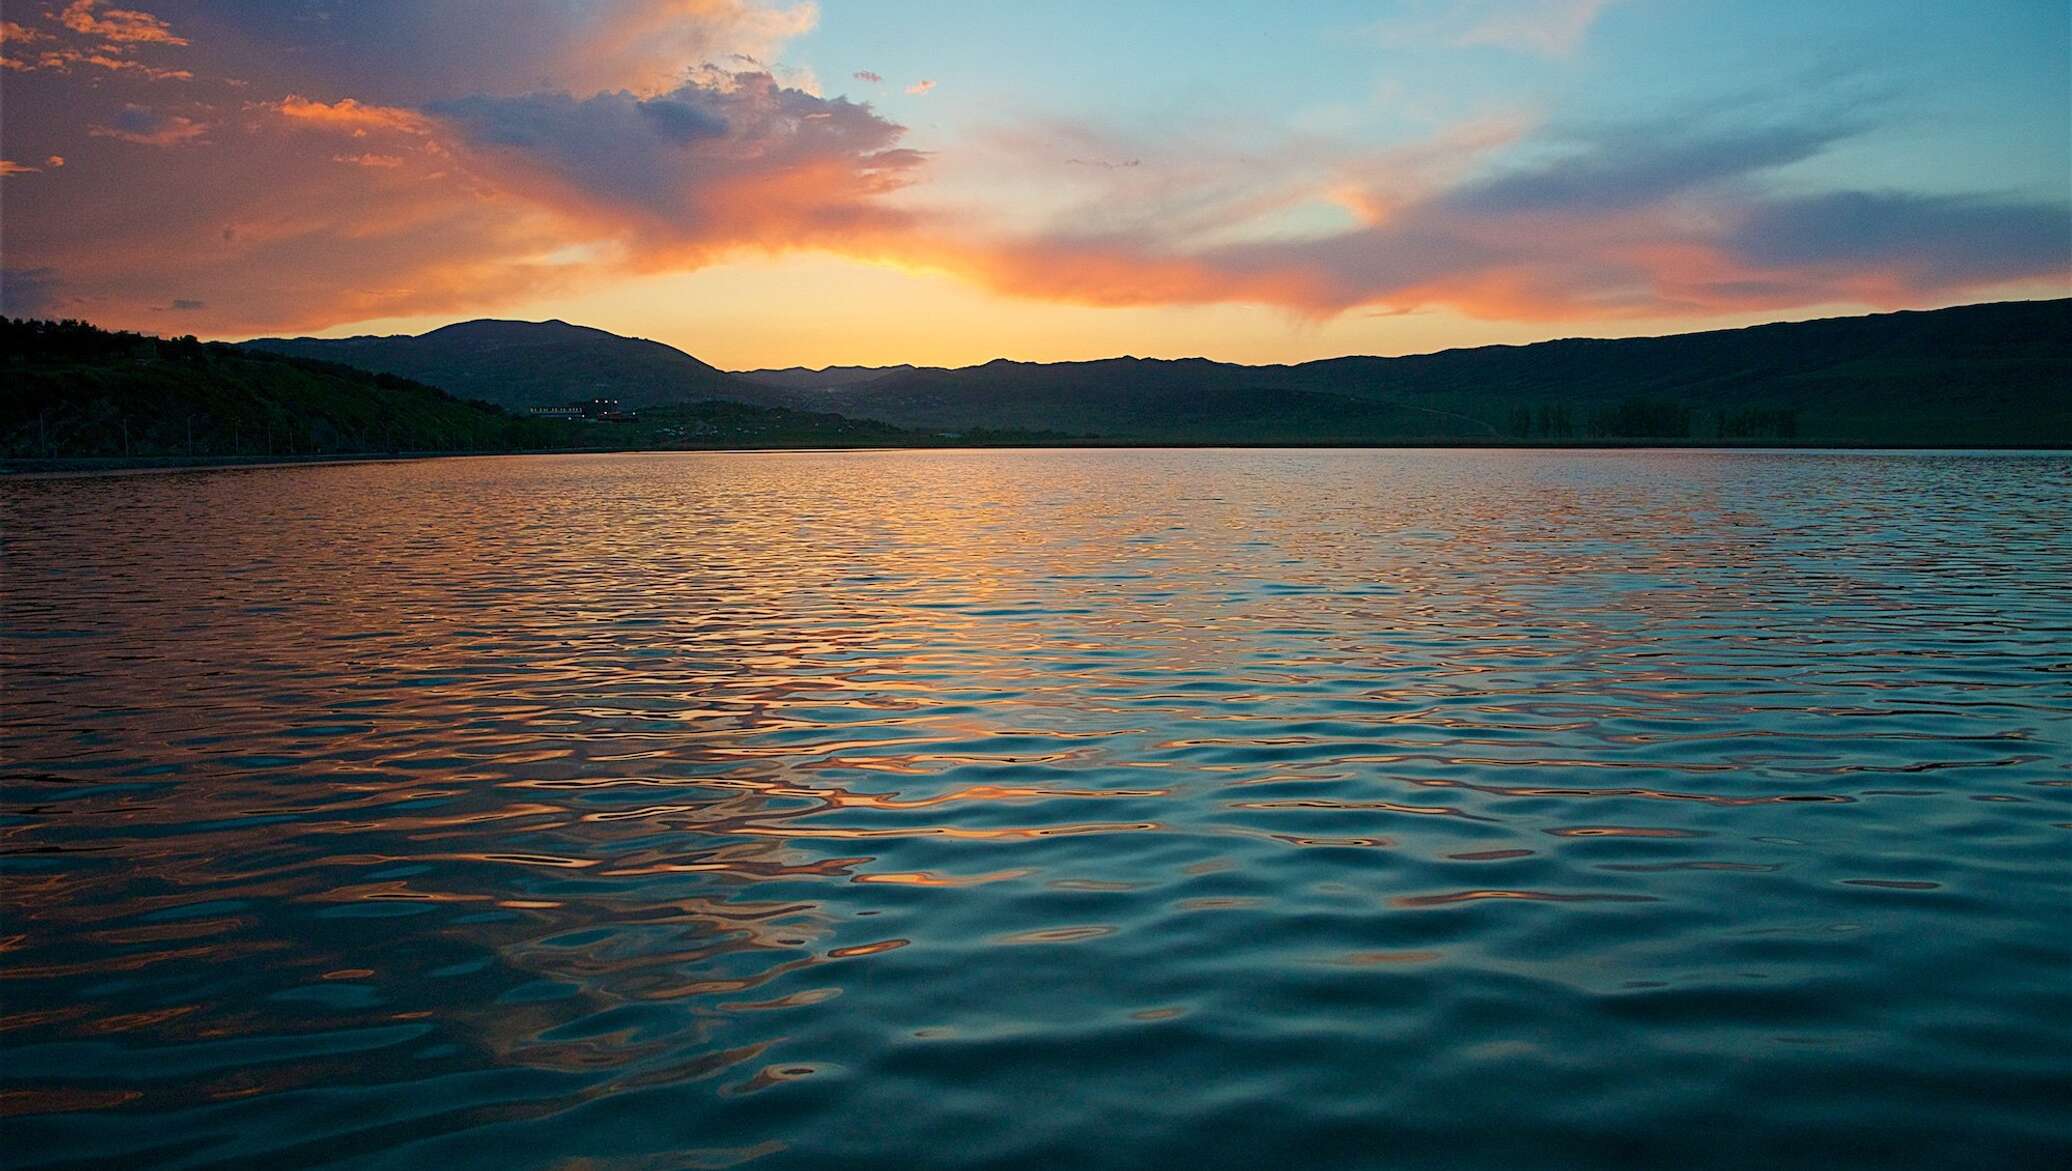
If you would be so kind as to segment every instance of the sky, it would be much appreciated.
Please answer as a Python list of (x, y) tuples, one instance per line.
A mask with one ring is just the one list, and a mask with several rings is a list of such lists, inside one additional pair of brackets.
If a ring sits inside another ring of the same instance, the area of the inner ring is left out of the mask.
[(0, 311), (209, 338), (415, 332), (474, 317), (556, 318), (667, 342), (724, 368), (1188, 356), (1267, 363), (1573, 336), (1625, 336), (2072, 292), (2072, 7), (2059, 0), (1410, 0), (1355, 2), (891, 0), (6, 0), (0, 17)]

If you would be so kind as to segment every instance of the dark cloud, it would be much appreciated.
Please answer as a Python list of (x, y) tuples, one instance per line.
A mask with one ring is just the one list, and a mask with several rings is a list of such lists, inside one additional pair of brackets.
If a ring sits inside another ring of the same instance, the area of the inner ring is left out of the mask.
[(0, 269), (0, 311), (10, 316), (23, 317), (48, 316), (63, 303), (59, 293), (60, 284), (56, 268), (46, 267)]
[(2072, 267), (2072, 215), (2065, 206), (1978, 198), (1941, 197), (1895, 193), (1844, 192), (1758, 203), (1725, 241), (1734, 254), (1752, 264), (1775, 268), (1805, 265), (1894, 269), (1921, 283), (1944, 286), (2016, 278)]
[(590, 210), (618, 213), (643, 223), (651, 236), (692, 240), (723, 232), (729, 220), (759, 212), (742, 200), (752, 190), (815, 216), (862, 212), (864, 204), (900, 183), (922, 156), (895, 146), (905, 130), (862, 105), (781, 86), (766, 73), (738, 73), (687, 84), (649, 99), (622, 90), (579, 99), (564, 93), (503, 98), (478, 96), (429, 105), (426, 110), (501, 183), (548, 198), (587, 204)]

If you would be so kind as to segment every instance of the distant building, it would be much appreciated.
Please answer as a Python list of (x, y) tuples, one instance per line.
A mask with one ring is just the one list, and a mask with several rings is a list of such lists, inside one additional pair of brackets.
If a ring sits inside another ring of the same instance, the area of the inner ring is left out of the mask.
[(529, 417), (598, 422), (630, 422), (638, 419), (637, 412), (622, 410), (619, 400), (600, 398), (570, 403), (562, 406), (530, 407), (528, 413)]

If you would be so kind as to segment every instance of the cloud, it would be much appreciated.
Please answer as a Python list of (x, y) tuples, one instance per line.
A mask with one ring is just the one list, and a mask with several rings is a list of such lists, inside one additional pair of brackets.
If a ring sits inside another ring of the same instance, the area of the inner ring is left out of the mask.
[[(301, 330), (380, 316), (471, 312), (640, 273), (685, 270), (748, 253), (811, 250), (950, 274), (1004, 294), (1088, 305), (1265, 304), (1308, 318), (1442, 308), (1480, 317), (1544, 321), (1721, 313), (1845, 302), (1892, 306), (2067, 275), (2066, 208), (2050, 201), (1817, 189), (1812, 166), (1868, 127), (1861, 113), (1761, 119), (1743, 108), (1620, 126), (1549, 125), (1522, 113), (1453, 124), (1384, 150), (1286, 130), (1172, 120), (1139, 134), (1052, 121), (963, 136), (943, 155), (904, 147), (905, 128), (865, 102), (823, 97), (780, 67), (722, 70), (695, 61), (767, 60), (818, 17), (812, 5), (760, 6), (741, 0), (650, 0), (512, 5), (499, 0), (213, 0), (156, 16), (94, 3), (62, 10), (138, 39), (93, 40), (52, 16), (38, 29), (0, 28), (23, 61), (6, 76), (11, 176), (75, 164), (63, 179), (10, 182), (5, 205), (9, 300), (54, 304), (61, 272), (66, 310), (137, 328), (185, 301), (183, 326), (226, 335)], [(1603, 6), (1465, 1), (1427, 43), (1555, 52), (1572, 45)], [(178, 103), (143, 104), (144, 82), (178, 73), (191, 78)]]
[(852, 75), (854, 79), (873, 85), (880, 84), (884, 81), (882, 75), (870, 70), (859, 70)]
[(906, 87), (905, 92), (910, 95), (923, 95), (933, 90), (937, 83), (932, 80), (923, 79)]
[(2072, 268), (2072, 219), (2064, 207), (1975, 197), (1926, 196), (1896, 192), (1840, 192), (1766, 201), (1755, 206), (1721, 241), (1727, 252), (1746, 265), (1765, 268), (1810, 267), (1825, 270), (1879, 273), (1905, 287), (1950, 287), (1990, 280), (2009, 280)]
[(327, 96), (347, 93), (372, 104), (411, 107), (473, 95), (516, 96), (532, 92), (566, 92), (578, 98), (623, 89), (645, 96), (674, 89), (700, 64), (745, 58), (775, 62), (787, 42), (811, 30), (819, 22), (816, 4), (760, 0), (561, 0), (530, 2), (501, 0), (215, 0), (183, 12), (180, 24), (199, 44), (239, 45), (236, 71), (269, 90)]
[[(2023, 280), (2064, 280), (2072, 269), (2072, 219), (2063, 205), (1979, 196), (1967, 199), (1847, 192), (1808, 197), (1769, 194), (1763, 182), (1770, 171), (1818, 154), (1845, 135), (1833, 126), (1744, 128), (1657, 124), (1543, 135), (1510, 148), (1537, 162), (1500, 168), (1492, 158), (1470, 174), (1433, 173), (1424, 186), (1333, 194), (1363, 214), (1353, 227), (1297, 232), (1259, 230), (1319, 181), (1299, 170), (1283, 184), (1228, 188), (1206, 207), (1195, 201), (1198, 181), (1181, 190), (1138, 189), (1134, 216), (1105, 227), (1093, 206), (1065, 209), (1047, 231), (974, 237), (932, 252), (931, 262), (1010, 294), (1105, 306), (1242, 302), (1270, 304), (1320, 319), (1353, 309), (1399, 312), (1441, 306), (1472, 316), (1526, 321), (1716, 313), (1842, 302), (1895, 305)], [(1346, 175), (1389, 172), (1389, 166), (1353, 163), (1334, 168)], [(1509, 140), (1493, 133), (1484, 152), (1497, 151)]]
[(919, 173), (925, 157), (898, 145), (905, 129), (860, 104), (784, 86), (766, 72), (702, 73), (669, 91), (479, 95), (409, 107), (354, 97), (289, 95), (233, 106), (243, 116), (203, 121), (200, 109), (171, 118), (139, 104), (100, 114), (98, 139), (112, 143), (194, 141), (208, 129), (209, 149), (166, 153), (147, 167), (100, 155), (91, 174), (123, 173), (121, 181), (78, 188), (78, 200), (8, 196), (9, 262), (54, 267), (95, 319), (144, 327), (174, 299), (203, 302), (193, 313), (195, 329), (235, 334), (309, 329), (344, 320), (480, 306), (572, 288), (617, 274), (691, 267), (740, 250), (845, 249), (911, 232), (911, 218), (887, 202)]
[(1514, 53), (1557, 59), (1573, 56), (1599, 18), (1616, 0), (1447, 0), (1408, 4), (1400, 11), (1369, 26), (1370, 33), (1388, 47), (1419, 52), (1465, 48), (1492, 48)]
[(350, 97), (327, 103), (291, 94), (279, 101), (255, 104), (258, 108), (271, 110), (292, 123), (323, 129), (353, 131), (390, 130), (422, 135), (430, 130), (432, 122), (419, 113), (401, 108), (366, 104)]
[(127, 106), (112, 120), (114, 125), (92, 124), (87, 133), (93, 137), (109, 138), (135, 144), (165, 147), (197, 142), (209, 131), (209, 126), (183, 115), (161, 115), (144, 106), (132, 104)]
[(1478, 21), (1459, 36), (1457, 43), (1466, 46), (1491, 46), (1549, 57), (1566, 57), (1572, 55), (1611, 0), (1516, 0), (1512, 3), (1482, 15)]
[(137, 43), (151, 43), (181, 46), (188, 45), (189, 41), (174, 34), (165, 21), (147, 12), (113, 8), (103, 10), (99, 16), (94, 14), (98, 0), (72, 0), (59, 16), (60, 23), (72, 31), (118, 45)]
[(650, 98), (623, 91), (578, 98), (562, 93), (507, 98), (473, 97), (433, 105), (427, 112), (439, 118), (473, 169), (499, 187), (629, 233), (646, 248), (674, 256), (745, 244), (775, 247), (828, 239), (896, 218), (879, 206), (881, 197), (907, 184), (923, 156), (896, 146), (904, 130), (862, 105), (783, 87), (765, 72), (711, 77)]
[(141, 60), (134, 55), (140, 46), (188, 46), (189, 40), (173, 34), (164, 21), (149, 13), (125, 9), (110, 9), (96, 16), (94, 0), (75, 0), (61, 12), (45, 11), (45, 16), (69, 35), (0, 20), (0, 42), (10, 46), (35, 44), (45, 46), (20, 55), (0, 55), (0, 67), (12, 72), (70, 74), (75, 67), (90, 66), (114, 73), (154, 80), (192, 80), (190, 70), (165, 67)]
[(0, 159), (0, 176), (39, 173), (42, 168), (27, 165), (10, 160)]
[(206, 302), (198, 299), (176, 298), (166, 307), (170, 311), (184, 312), (200, 310), (206, 308)]
[(0, 57), (0, 68), (18, 72), (48, 71), (63, 74), (70, 73), (74, 66), (85, 65), (153, 80), (192, 80), (193, 72), (183, 69), (164, 68), (131, 58), (112, 56), (105, 52), (66, 48), (38, 51), (29, 57)]
[(58, 294), (58, 273), (53, 267), (0, 267), (0, 311), (10, 316), (25, 317), (48, 316), (66, 303)]
[(64, 156), (54, 154), (47, 157), (46, 161), (46, 165), (54, 169), (63, 167), (67, 164)]

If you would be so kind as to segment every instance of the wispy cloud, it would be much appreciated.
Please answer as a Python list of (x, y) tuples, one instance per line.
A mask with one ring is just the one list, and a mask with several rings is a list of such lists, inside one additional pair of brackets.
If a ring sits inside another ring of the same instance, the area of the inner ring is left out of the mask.
[[(1820, 125), (1751, 127), (1667, 123), (1542, 134), (1512, 147), (1505, 134), (1481, 135), (1481, 164), (1461, 172), (1431, 171), (1425, 183), (1365, 190), (1361, 175), (1399, 176), (1403, 168), (1372, 159), (1281, 169), (1286, 181), (1230, 185), (1204, 206), (1200, 178), (1170, 189), (1135, 186), (1130, 219), (1118, 222), (1093, 205), (1064, 209), (1048, 231), (981, 234), (933, 251), (929, 260), (1005, 293), (1099, 306), (1260, 302), (1322, 319), (1350, 310), (1399, 312), (1437, 306), (1488, 319), (1547, 320), (1719, 313), (1837, 302), (1893, 305), (2026, 279), (2065, 279), (2072, 274), (2072, 217), (2063, 206), (1995, 197), (1947, 198), (1841, 191), (1813, 197), (1767, 193), (1769, 173), (1826, 152), (1853, 131), (1829, 118)], [(1325, 198), (1360, 211), (1362, 223), (1342, 229), (1293, 233), (1269, 230), (1280, 210), (1307, 198)], [(1406, 166), (1417, 152), (1399, 149)]]
[(860, 70), (853, 73), (852, 77), (857, 80), (874, 85), (882, 83), (884, 79), (879, 73), (868, 70)]
[(1566, 57), (1574, 53), (1611, 0), (1518, 0), (1486, 13), (1458, 37), (1458, 43), (1467, 46), (1486, 45), (1550, 57)]
[(1485, 47), (1550, 58), (1565, 58), (1574, 54), (1602, 15), (1617, 0), (1455, 0), (1436, 6), (1428, 1), (1374, 23), (1370, 31), (1386, 45), (1403, 49)]
[(936, 88), (937, 83), (932, 80), (923, 79), (907, 86), (904, 91), (910, 95), (923, 95)]

